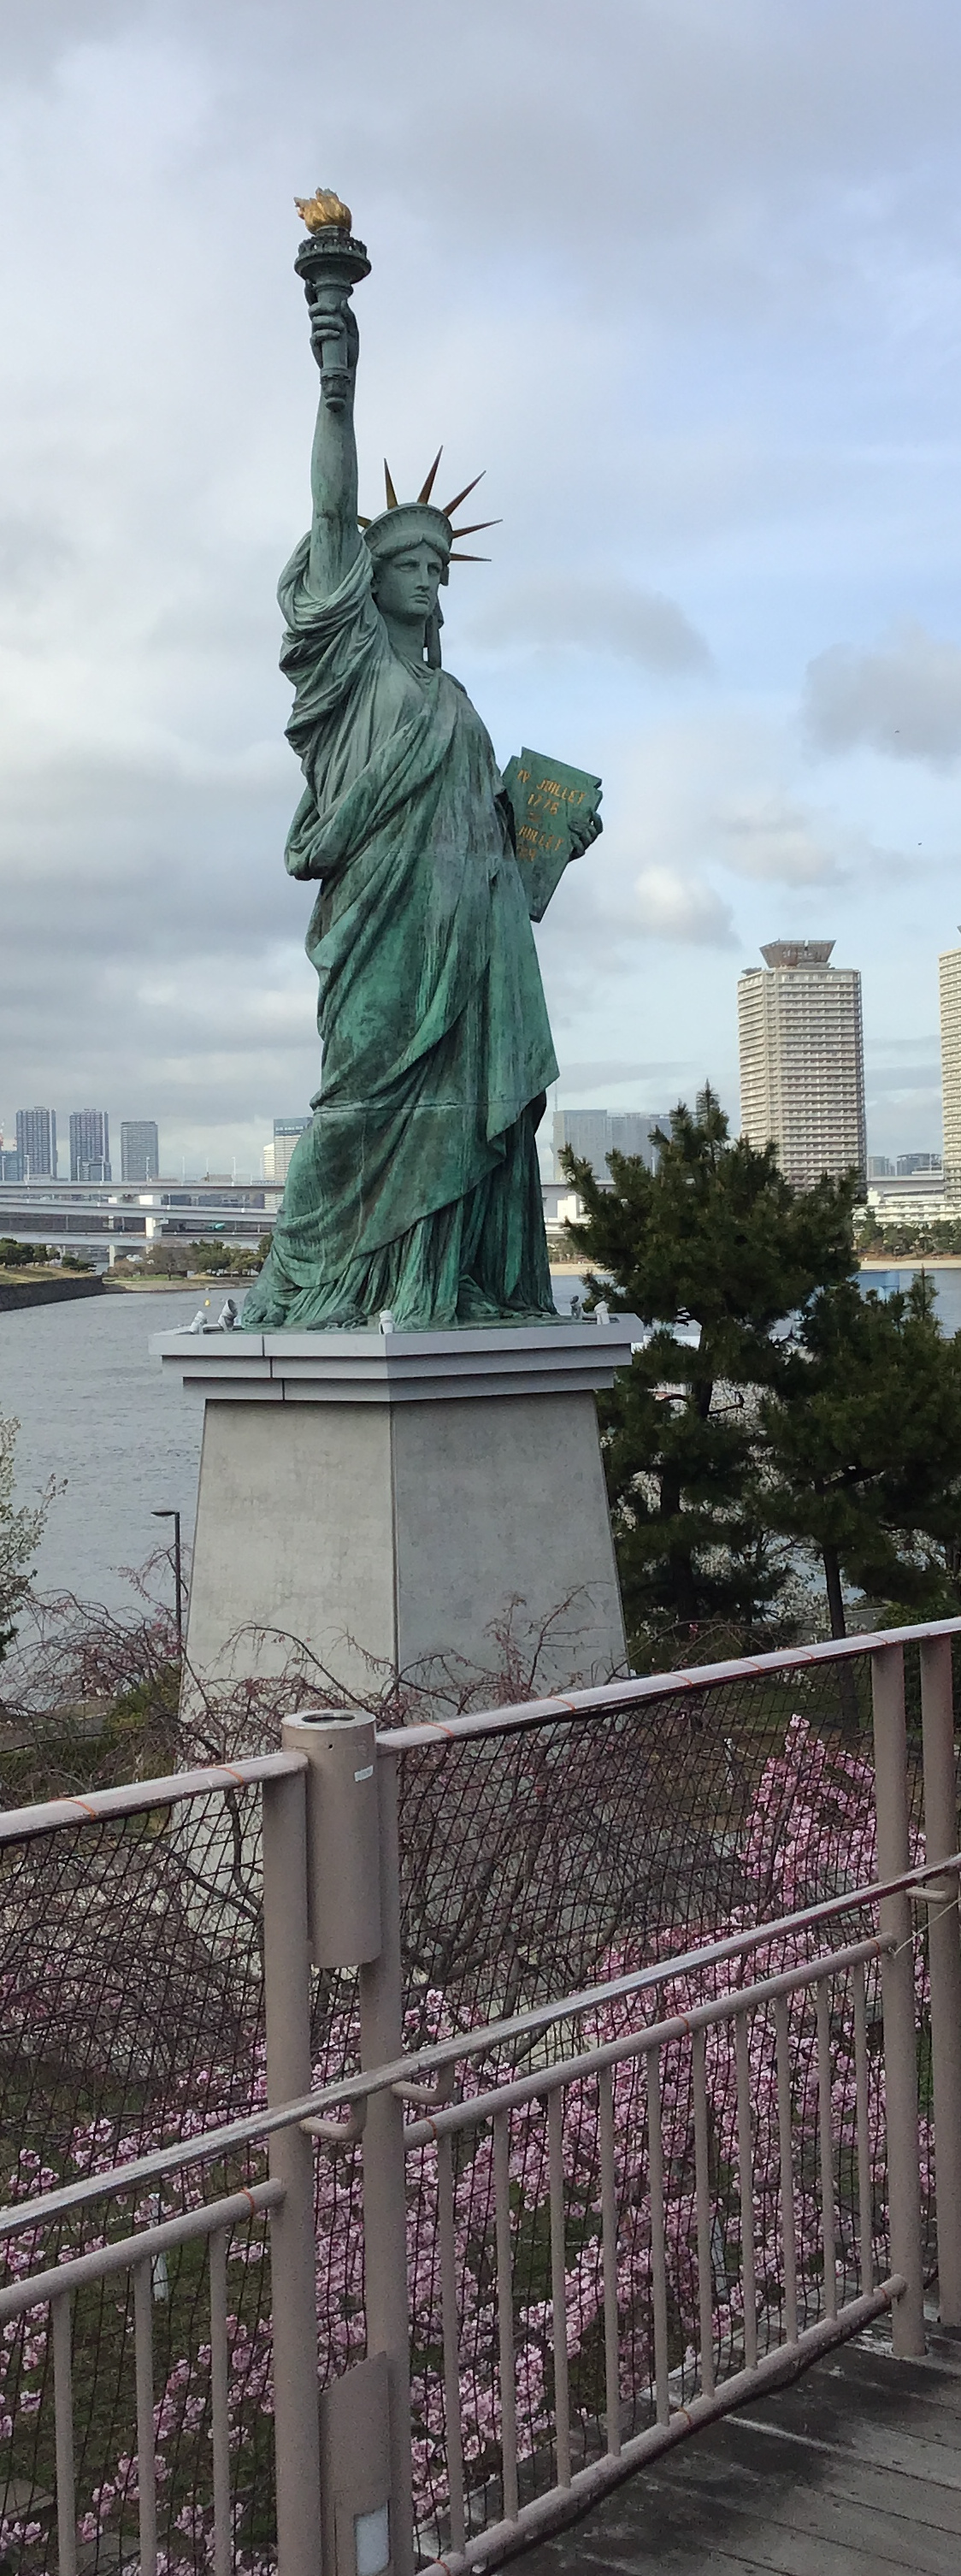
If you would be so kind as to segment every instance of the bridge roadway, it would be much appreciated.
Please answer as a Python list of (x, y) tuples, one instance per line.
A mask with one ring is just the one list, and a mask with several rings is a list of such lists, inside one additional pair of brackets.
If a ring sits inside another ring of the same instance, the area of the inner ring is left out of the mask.
[(272, 1230), (283, 1187), (269, 1183), (156, 1183), (142, 1188), (128, 1184), (74, 1184), (40, 1179), (30, 1184), (0, 1184), (0, 1234), (26, 1244), (45, 1241), (105, 1260), (155, 1247), (214, 1237), (240, 1249), (255, 1244)]
[(733, 2413), (634, 2474), (582, 2520), (551, 2541), (540, 2543), (516, 2562), (524, 2576), (772, 2576), (958, 2576), (961, 2569), (961, 2336), (931, 2328), (925, 2360), (895, 2360), (880, 2329), (816, 2362), (795, 2383)]

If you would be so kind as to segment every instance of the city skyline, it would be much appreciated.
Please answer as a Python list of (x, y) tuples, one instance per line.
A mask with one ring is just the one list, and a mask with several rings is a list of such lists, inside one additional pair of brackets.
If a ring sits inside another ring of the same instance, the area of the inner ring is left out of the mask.
[[(575, 1142), (575, 1149), (591, 1158), (602, 1150), (599, 1142), (601, 1124), (606, 1122), (604, 1154), (614, 1145), (622, 1152), (645, 1151), (634, 1139), (634, 1128), (667, 1119), (675, 1102), (657, 1111), (637, 1099), (611, 1107), (560, 1100), (560, 1093), (580, 1085), (581, 1090), (611, 1088), (612, 1066), (576, 1067), (566, 1079), (563, 1068), (551, 1090), (551, 1105), (543, 1121), (538, 1140), (542, 1166), (551, 1165), (556, 1177), (558, 1141), (569, 1141), (562, 1132), (566, 1123), (584, 1122), (584, 1141)], [(193, 1137), (191, 1153), (170, 1154), (161, 1168), (157, 1120), (121, 1120), (121, 1180), (130, 1181), (178, 1177), (194, 1180), (218, 1175), (217, 1151), (204, 1143), (203, 1129)], [(285, 1179), (294, 1142), (310, 1123), (310, 1111), (282, 1117), (275, 1114), (269, 1122), (263, 1117), (254, 1122), (254, 1146), (248, 1166), (235, 1153), (230, 1159), (237, 1179)], [(865, 1168), (873, 1178), (885, 1166), (893, 1176), (926, 1167), (931, 1157), (940, 1165), (940, 1150), (929, 1140), (941, 1125), (941, 1083), (922, 1115), (928, 1143), (918, 1144), (919, 1126), (914, 1130), (912, 1143), (889, 1155), (871, 1142), (875, 1131), (866, 1126)], [(739, 1072), (735, 1100), (721, 1096), (735, 1134), (741, 1130), (743, 1115), (743, 1055), (739, 1045)], [(15, 1179), (10, 1150), (4, 1150), (5, 1127), (0, 1118), (0, 1178)], [(127, 1169), (126, 1138), (139, 1140), (129, 1146), (130, 1155), (148, 1150), (152, 1157), (149, 1169)], [(108, 1137), (108, 1112), (70, 1112), (71, 1141), (81, 1118), (102, 1118), (104, 1139)], [(943, 989), (945, 956), (937, 960), (942, 998), (940, 1008), (942, 1065), (944, 1061), (944, 1012)], [(110, 1178), (109, 1170), (98, 1171), (91, 1165), (86, 1175), (74, 1170), (72, 1155), (71, 1177)], [(761, 970), (747, 968), (737, 982), (736, 1008), (746, 977)], [(596, 1087), (585, 1080), (585, 1073), (598, 1073)], [(593, 1144), (586, 1141), (588, 1127), (598, 1130)], [(689, 1106), (693, 1106), (698, 1084), (690, 1088)], [(795, 942), (773, 943), (785, 949), (799, 944)], [(55, 1141), (56, 1113), (42, 1112), (52, 1117)], [(865, 1037), (862, 1030), (862, 1079)], [(18, 1120), (29, 1113), (17, 1112)]]

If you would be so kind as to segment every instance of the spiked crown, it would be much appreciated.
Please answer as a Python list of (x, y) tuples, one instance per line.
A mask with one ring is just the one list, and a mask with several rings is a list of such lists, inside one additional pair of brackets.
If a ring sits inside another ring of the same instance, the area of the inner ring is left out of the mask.
[(442, 508), (432, 502), (431, 495), (443, 450), (439, 450), (415, 501), (399, 503), (387, 461), (384, 466), (387, 508), (373, 519), (359, 518), (367, 545), (375, 559), (398, 553), (427, 538), (444, 557), (443, 582), (447, 580), (447, 565), (452, 561), (481, 561), (489, 559), (453, 551), (461, 539), (500, 522), (485, 522), (455, 529), (452, 524), (453, 515), (483, 477), (479, 475)]

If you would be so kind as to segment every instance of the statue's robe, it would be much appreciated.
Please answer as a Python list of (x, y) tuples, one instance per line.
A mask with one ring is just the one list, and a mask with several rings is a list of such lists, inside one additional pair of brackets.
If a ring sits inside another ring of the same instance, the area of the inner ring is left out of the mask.
[(285, 851), (290, 874), (321, 883), (305, 945), (318, 973), (322, 1076), (311, 1125), (295, 1147), (270, 1255), (244, 1307), (244, 1327), (329, 1327), (373, 1320), (388, 1307), (398, 1328), (421, 1329), (554, 1315), (534, 1135), (557, 1067), (507, 803), (488, 734), (460, 684), (442, 670), (408, 667), (393, 650), (372, 595), (370, 558), (364, 545), (335, 594), (321, 599), (309, 587), (309, 540), (303, 539), (282, 578), (279, 595), (287, 626), (281, 664), (297, 691), (288, 733), (308, 780)]

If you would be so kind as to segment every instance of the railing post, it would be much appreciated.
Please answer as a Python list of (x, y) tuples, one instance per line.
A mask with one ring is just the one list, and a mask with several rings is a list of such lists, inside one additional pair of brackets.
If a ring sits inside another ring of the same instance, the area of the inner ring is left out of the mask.
[[(390, 2092), (380, 2092), (369, 2100), (362, 2146), (363, 2166), (366, 2324), (368, 2353), (385, 2353), (389, 2372), (391, 2491), (391, 2576), (413, 2576), (414, 2554), (411, 2459), (409, 2307), (406, 2238), (406, 2192), (403, 2103)], [(381, 1947), (378, 1957), (360, 1969), (361, 2060), (364, 2070), (392, 2061), (403, 2054), (403, 1999), (401, 1954), (397, 1755), (381, 1742), (376, 1755), (379, 1810)]]
[[(950, 1898), (941, 1890), (930, 1904), (928, 1931), (930, 1977), (939, 2303), (942, 2325), (961, 2326), (961, 1939), (959, 1935), (958, 1880), (954, 1881)], [(958, 1812), (955, 1759), (951, 1637), (924, 1639), (920, 1648), (926, 1861), (940, 1862), (958, 1850)]]
[[(925, 2352), (921, 2242), (917, 2086), (917, 2050), (914, 1993), (912, 1908), (906, 1893), (881, 1900), (880, 1933), (897, 1944), (882, 1956), (882, 1984), (891, 2270), (904, 2276), (907, 2286), (892, 2311), (893, 2349), (900, 2356)], [(879, 1879), (895, 1878), (910, 1869), (903, 1647), (876, 1648), (871, 1657)]]
[[(277, 2494), (278, 2576), (321, 2576), (320, 2466), (313, 2149), (309, 2138), (296, 2125), (270, 2137), (270, 2172), (283, 2182), (285, 2195), (271, 2222), (275, 2458)], [(305, 1772), (299, 1772), (263, 1782), (263, 1882), (265, 1999), (268, 2105), (303, 2098), (311, 2089), (310, 2004), (307, 1905)]]
[[(326, 2543), (324, 2576), (352, 2576), (360, 2554), (371, 2576), (414, 2576), (404, 2106), (389, 2090), (374, 2094), (367, 2104), (362, 2143), (366, 2361), (346, 2371), (323, 2392), (320, 2409)], [(371, 1717), (327, 1712), (284, 1722), (283, 1744), (304, 1753), (308, 1767), (306, 1823), (307, 1937), (315, 1966), (359, 1968), (361, 2066), (371, 2070), (402, 2057), (402, 1987), (396, 1755), (378, 1743)], [(389, 2486), (380, 2487), (383, 2461)]]

